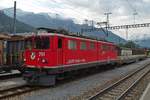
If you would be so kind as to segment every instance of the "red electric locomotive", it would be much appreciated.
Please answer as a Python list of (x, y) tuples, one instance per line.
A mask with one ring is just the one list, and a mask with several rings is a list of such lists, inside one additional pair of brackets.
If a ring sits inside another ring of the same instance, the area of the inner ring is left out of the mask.
[(48, 85), (54, 85), (56, 80), (59, 75), (68, 72), (85, 68), (94, 67), (92, 66), (98, 65), (111, 63), (115, 63), (117, 59), (117, 52), (116, 45), (112, 43), (108, 42), (100, 41), (95, 39), (85, 38), (83, 36), (71, 35), (67, 34), (64, 32), (59, 31), (45, 28), (39, 28), (38, 34), (26, 39), (26, 49), (24, 54), (25, 58), (24, 57), (25, 65), (25, 69), (24, 78), (29, 84)]

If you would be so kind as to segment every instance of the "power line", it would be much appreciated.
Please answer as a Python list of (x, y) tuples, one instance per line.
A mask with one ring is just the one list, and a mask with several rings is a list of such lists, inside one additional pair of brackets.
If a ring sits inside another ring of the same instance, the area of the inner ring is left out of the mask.
[[(121, 29), (126, 29), (126, 37), (128, 40), (128, 29), (131, 28), (135, 28), (146, 27), (150, 27), (150, 23), (143, 23), (141, 24), (134, 24), (126, 25), (114, 26), (108, 27), (109, 30), (114, 30), (118, 29), (116, 30)], [(101, 27), (101, 28), (87, 29), (82, 29), (82, 31), (86, 32), (99, 31), (100, 31), (104, 28), (105, 28), (107, 27)]]

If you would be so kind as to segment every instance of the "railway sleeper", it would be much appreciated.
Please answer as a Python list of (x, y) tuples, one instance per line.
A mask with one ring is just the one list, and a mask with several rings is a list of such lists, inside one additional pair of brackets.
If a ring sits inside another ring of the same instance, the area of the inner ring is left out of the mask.
[(110, 91), (109, 94), (114, 96), (119, 94), (120, 92), (121, 91), (114, 92)]

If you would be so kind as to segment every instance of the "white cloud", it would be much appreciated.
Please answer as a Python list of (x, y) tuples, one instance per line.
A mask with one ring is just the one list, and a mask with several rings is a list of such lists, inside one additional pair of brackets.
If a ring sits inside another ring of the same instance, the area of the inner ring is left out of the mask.
[(145, 2), (150, 2), (150, 0), (142, 0)]
[(13, 0), (0, 0), (0, 8), (5, 8), (14, 6), (13, 5)]

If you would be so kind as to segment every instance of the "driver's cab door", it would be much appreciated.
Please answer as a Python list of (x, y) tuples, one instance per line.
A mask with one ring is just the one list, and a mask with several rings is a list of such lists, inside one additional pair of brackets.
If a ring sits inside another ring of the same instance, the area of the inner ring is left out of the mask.
[(62, 37), (58, 37), (57, 42), (57, 63), (58, 65), (62, 65), (63, 63), (63, 38)]

